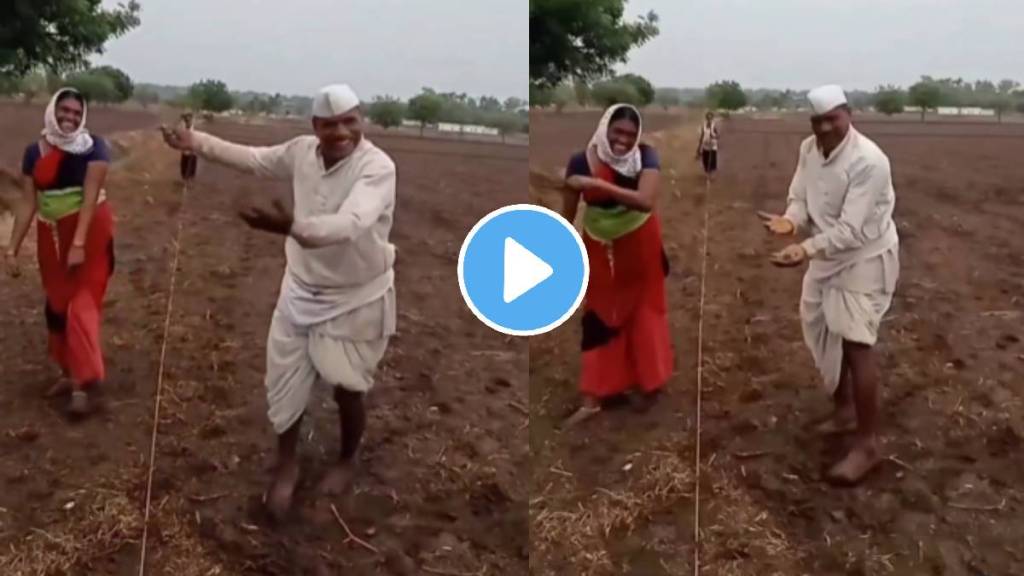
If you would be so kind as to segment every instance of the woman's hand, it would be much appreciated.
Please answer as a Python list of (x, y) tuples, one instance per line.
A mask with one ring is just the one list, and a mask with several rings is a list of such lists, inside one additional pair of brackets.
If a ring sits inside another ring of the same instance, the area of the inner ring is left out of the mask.
[(21, 270), (17, 255), (12, 251), (6, 251), (4, 258), (4, 267), (7, 275), (15, 279), (21, 275)]
[(601, 180), (591, 177), (579, 175), (574, 175), (566, 179), (566, 184), (572, 191), (581, 192), (588, 189), (599, 187)]
[(86, 255), (84, 246), (78, 245), (72, 245), (68, 251), (67, 260), (67, 268), (72, 271), (80, 265), (84, 264)]

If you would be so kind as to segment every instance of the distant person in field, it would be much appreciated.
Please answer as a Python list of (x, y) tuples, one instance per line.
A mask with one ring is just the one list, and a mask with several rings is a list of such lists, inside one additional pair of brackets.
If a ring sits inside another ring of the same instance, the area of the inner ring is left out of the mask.
[[(189, 183), (194, 180), (196, 172), (198, 159), (195, 153), (189, 150), (186, 150), (181, 152), (180, 172), (182, 180)], [(194, 116), (190, 111), (182, 115), (181, 120), (184, 129), (191, 131), (194, 127)]]
[(715, 116), (713, 111), (708, 111), (705, 116), (705, 119), (700, 128), (698, 146), (696, 158), (702, 162), (703, 167), (706, 177), (710, 180), (714, 180), (718, 167), (719, 131), (718, 123), (715, 120)]
[(808, 94), (813, 113), (811, 120), (813, 135), (802, 142), (797, 166), (789, 191), (787, 211), (781, 216), (761, 213), (770, 232), (787, 237), (803, 230), (809, 237), (801, 243), (793, 243), (772, 258), (779, 266), (795, 266), (810, 261), (803, 283), (800, 308), (804, 337), (829, 393), (833, 395), (835, 408), (832, 420), (823, 422), (822, 431), (855, 432), (855, 441), (846, 456), (826, 473), (829, 480), (850, 485), (861, 480), (880, 460), (877, 436), (879, 423), (878, 392), (881, 378), (877, 355), (874, 350), (881, 322), (893, 299), (899, 274), (899, 237), (892, 217), (895, 199), (889, 159), (880, 148), (851, 125), (851, 112), (842, 88), (832, 85), (815, 89)]
[(72, 417), (83, 417), (91, 411), (90, 394), (106, 377), (100, 332), (103, 302), (109, 279), (114, 269), (113, 235), (114, 221), (104, 188), (110, 161), (110, 153), (107, 141), (86, 131), (87, 102), (84, 96), (74, 89), (64, 88), (53, 96), (45, 112), (41, 138), (25, 149), (22, 163), (23, 195), (15, 212), (15, 222), (6, 254), (6, 266), (12, 277), (21, 274), (17, 256), (34, 220), (37, 231), (37, 256), (45, 297), (45, 319), (49, 334), (49, 353), (64, 375), (47, 393), (51, 396), (70, 394), (69, 412)]
[(253, 147), (230, 143), (201, 132), (163, 128), (167, 143), (178, 150), (189, 150), (205, 158), (256, 175), (290, 180), (293, 184), (294, 212), (276, 201), (272, 209), (250, 208), (240, 215), (253, 228), (285, 236), (287, 265), (268, 337), (266, 385), (269, 418), (278, 437), (278, 466), (266, 500), (269, 510), (279, 520), (289, 510), (301, 472), (297, 452), (302, 419), (317, 379), (331, 386), (340, 413), (341, 455), (320, 486), (326, 494), (337, 494), (348, 487), (365, 425), (364, 397), (373, 384), (374, 374), (396, 329), (396, 297), (394, 287), (395, 248), (389, 240), (396, 198), (396, 168), (390, 157), (363, 136), (364, 120), (356, 94), (346, 85), (332, 85), (314, 96), (312, 127), (315, 135), (301, 136), (275, 147)]
[(665, 279), (668, 273), (668, 261), (663, 248), (660, 221), (655, 211), (660, 177), (659, 158), (654, 148), (640, 142), (642, 123), (638, 109), (628, 105), (614, 105), (605, 112), (588, 146), (570, 159), (566, 173), (566, 195), (563, 214), (570, 222), (574, 221), (580, 198), (584, 200), (583, 237), (589, 260), (590, 274), (584, 305), (580, 386), (584, 404), (564, 424), (573, 425), (597, 413), (611, 401), (622, 399), (631, 388), (640, 388), (635, 405), (641, 411), (649, 408), (672, 374), (674, 363), (666, 304)]

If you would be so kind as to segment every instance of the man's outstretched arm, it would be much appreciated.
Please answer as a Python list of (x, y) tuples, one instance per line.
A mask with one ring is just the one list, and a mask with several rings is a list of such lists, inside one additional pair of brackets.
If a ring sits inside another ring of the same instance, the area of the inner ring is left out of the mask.
[(179, 127), (173, 130), (162, 127), (165, 140), (170, 146), (178, 150), (191, 152), (210, 160), (257, 176), (275, 178), (290, 178), (293, 173), (293, 148), (298, 140), (292, 140), (277, 146), (263, 147), (249, 146), (232, 143), (209, 134)]

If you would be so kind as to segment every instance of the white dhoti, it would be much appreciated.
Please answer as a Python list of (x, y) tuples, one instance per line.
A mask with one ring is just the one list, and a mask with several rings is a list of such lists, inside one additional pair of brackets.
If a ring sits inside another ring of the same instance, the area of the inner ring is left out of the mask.
[(384, 355), (391, 335), (395, 333), (395, 291), (390, 287), (383, 296), (368, 304), (325, 321), (309, 325), (297, 323), (278, 307), (274, 313), (267, 344), (267, 357), (266, 382), (269, 418), (277, 434), (287, 431), (305, 412), (317, 380), (353, 392), (366, 393), (372, 388), (377, 367)]
[(842, 366), (844, 340), (871, 346), (875, 345), (882, 320), (891, 304), (899, 274), (898, 244), (879, 255), (854, 263), (835, 272), (835, 263), (813, 261), (804, 277), (801, 297), (800, 310), (804, 339), (822, 376), (824, 387), (829, 394), (834, 393), (839, 383)]

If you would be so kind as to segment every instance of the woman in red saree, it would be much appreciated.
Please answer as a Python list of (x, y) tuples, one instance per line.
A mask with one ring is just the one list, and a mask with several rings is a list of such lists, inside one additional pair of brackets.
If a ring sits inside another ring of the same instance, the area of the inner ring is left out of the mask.
[(15, 223), (5, 257), (6, 266), (11, 276), (19, 273), (18, 254), (33, 221), (37, 222), (37, 254), (45, 297), (45, 317), (49, 335), (49, 353), (63, 373), (63, 379), (48, 391), (51, 396), (70, 392), (69, 412), (73, 416), (84, 416), (90, 411), (89, 392), (106, 378), (100, 335), (102, 305), (109, 278), (113, 271), (113, 216), (103, 189), (110, 158), (107, 142), (85, 130), (86, 100), (80, 93), (72, 89), (62, 89), (55, 94), (45, 113), (42, 138), (25, 149), (22, 166), (24, 178), (23, 195), (15, 214)]
[(581, 196), (586, 206), (583, 217), (584, 243), (588, 253), (590, 276), (584, 305), (580, 388), (584, 404), (565, 424), (572, 425), (597, 413), (606, 401), (622, 396), (635, 387), (639, 392), (637, 406), (644, 411), (650, 406), (673, 372), (674, 360), (668, 321), (665, 289), (668, 261), (662, 246), (660, 220), (654, 211), (659, 183), (659, 162), (655, 149), (639, 142), (642, 128), (640, 113), (630, 105), (615, 105), (607, 110), (586, 150), (577, 154), (570, 160), (566, 174), (567, 194), (563, 216), (573, 222)]

